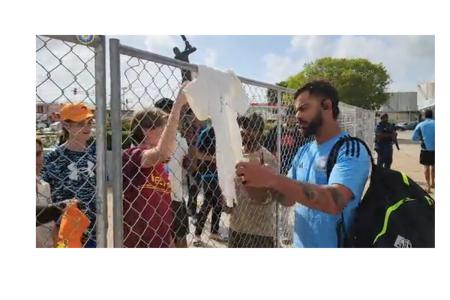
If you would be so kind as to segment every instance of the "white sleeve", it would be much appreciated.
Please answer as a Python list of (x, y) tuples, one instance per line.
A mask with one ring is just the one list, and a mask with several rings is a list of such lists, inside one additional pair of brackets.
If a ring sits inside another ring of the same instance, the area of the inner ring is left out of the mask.
[(209, 110), (207, 93), (208, 91), (208, 85), (207, 81), (204, 77), (205, 75), (202, 71), (202, 66), (199, 66), (199, 71), (197, 75), (197, 78), (192, 81), (184, 90), (190, 107), (196, 116), (200, 121), (205, 120), (209, 118)]
[(241, 82), (237, 76), (232, 71), (228, 71), (232, 76), (233, 81), (232, 88), (232, 95), (231, 99), (232, 103), (231, 104), (234, 110), (239, 114), (245, 114), (249, 107), (249, 99), (243, 87)]

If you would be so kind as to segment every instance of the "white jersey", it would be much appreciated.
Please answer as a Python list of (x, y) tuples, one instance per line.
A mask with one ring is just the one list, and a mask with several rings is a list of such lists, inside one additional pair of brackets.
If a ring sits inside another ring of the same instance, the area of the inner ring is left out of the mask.
[(239, 161), (243, 160), (242, 145), (242, 140), (239, 127), (237, 123), (237, 114), (244, 114), (247, 110), (249, 106), (249, 100), (244, 90), (240, 81), (233, 72), (223, 72), (204, 66), (200, 65), (196, 79), (184, 89), (187, 96), (189, 105), (199, 120), (204, 120), (211, 118), (212, 125), (214, 129), (216, 138), (216, 163), (218, 172), (219, 184), (227, 203), (231, 206), (233, 199), (236, 199), (236, 192), (234, 183), (235, 171), (235, 166)]

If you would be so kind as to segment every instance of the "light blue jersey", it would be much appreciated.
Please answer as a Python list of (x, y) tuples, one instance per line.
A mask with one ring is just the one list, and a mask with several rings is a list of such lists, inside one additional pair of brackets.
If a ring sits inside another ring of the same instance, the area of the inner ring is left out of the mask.
[[(326, 165), (330, 151), (336, 142), (342, 137), (349, 134), (345, 132), (341, 132), (340, 134), (321, 144), (314, 141), (302, 146), (298, 151), (293, 161), (292, 166), (288, 174), (289, 178), (302, 182), (321, 185), (339, 184), (348, 188), (353, 193), (353, 197), (344, 210), (344, 220), (346, 229), (352, 223), (356, 209), (361, 199), (365, 184), (367, 180), (370, 168), (370, 160), (367, 152), (364, 146), (352, 140), (348, 145), (344, 144), (340, 149), (336, 162), (327, 183), (327, 178)], [(338, 243), (337, 230), (337, 224), (341, 219), (341, 214), (333, 215), (296, 203), (295, 211), (294, 247), (337, 247)]]
[(413, 133), (412, 138), (415, 141), (421, 141), (422, 143), (422, 150), (431, 151), (435, 151), (435, 121), (432, 119), (428, 118), (423, 121), (417, 125)]

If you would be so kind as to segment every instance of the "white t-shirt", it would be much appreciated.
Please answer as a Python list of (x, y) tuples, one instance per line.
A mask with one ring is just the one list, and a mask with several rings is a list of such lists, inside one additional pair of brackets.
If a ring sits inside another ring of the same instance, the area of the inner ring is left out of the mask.
[(186, 174), (182, 166), (183, 158), (188, 152), (188, 146), (186, 141), (179, 132), (177, 132), (176, 139), (177, 144), (175, 152), (170, 160), (168, 165), (169, 171), (169, 178), (171, 185), (171, 196), (173, 201), (183, 202), (183, 182), (186, 176)]
[[(36, 248), (49, 248), (54, 247), (54, 237), (56, 233), (57, 227), (55, 221), (50, 222), (36, 227)], [(36, 205), (47, 205), (52, 203), (51, 198), (50, 187), (48, 183), (38, 178), (37, 185), (37, 190)]]
[(200, 65), (198, 71), (197, 78), (184, 89), (187, 96), (189, 105), (199, 120), (205, 120), (210, 117), (215, 132), (216, 140), (216, 163), (218, 172), (219, 184), (227, 203), (231, 206), (233, 199), (236, 199), (236, 192), (234, 182), (236, 162), (243, 160), (242, 145), (242, 141), (239, 127), (237, 121), (237, 114), (244, 114), (247, 110), (249, 106), (249, 100), (244, 90), (240, 81), (232, 71), (223, 72), (204, 66)]

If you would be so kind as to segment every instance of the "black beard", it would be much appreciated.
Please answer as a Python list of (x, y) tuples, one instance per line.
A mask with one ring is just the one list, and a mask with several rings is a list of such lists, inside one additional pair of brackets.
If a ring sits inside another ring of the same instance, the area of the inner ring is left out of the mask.
[(323, 120), (321, 111), (318, 111), (316, 115), (306, 128), (301, 128), (301, 132), (303, 136), (305, 138), (316, 135), (319, 129), (323, 124)]

